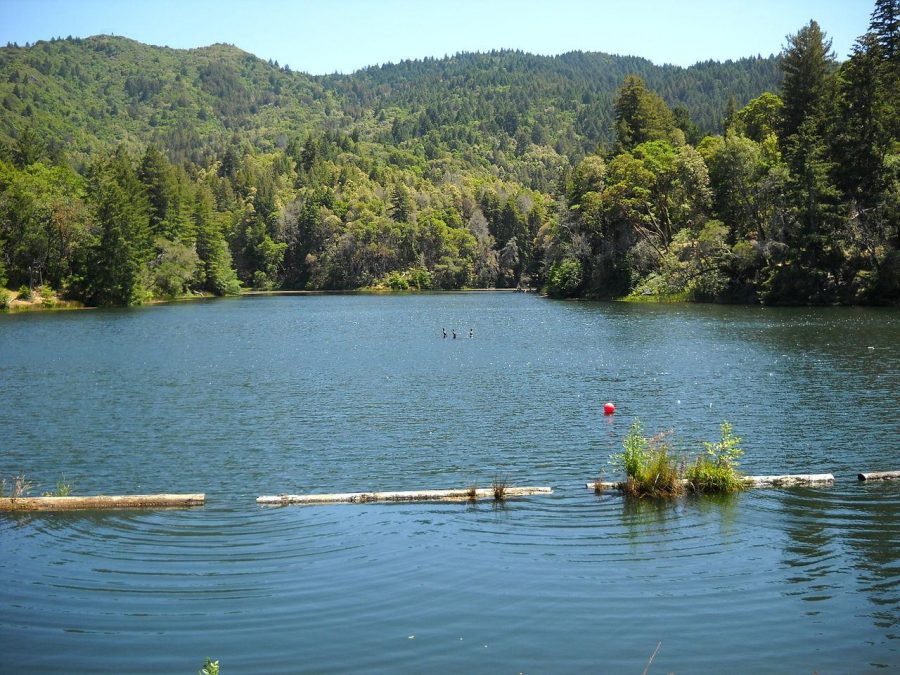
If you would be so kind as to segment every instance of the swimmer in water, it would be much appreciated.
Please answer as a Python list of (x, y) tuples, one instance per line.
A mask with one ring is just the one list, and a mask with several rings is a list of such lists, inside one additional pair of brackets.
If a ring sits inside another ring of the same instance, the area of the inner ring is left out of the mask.
[(455, 329), (452, 329), (452, 338), (455, 339), (457, 338), (457, 335)]
[(446, 339), (447, 337), (447, 333), (445, 328), (442, 328), (442, 330), (443, 338)]
[(468, 336), (470, 339), (474, 337), (474, 329), (470, 328), (469, 332), (469, 336)]

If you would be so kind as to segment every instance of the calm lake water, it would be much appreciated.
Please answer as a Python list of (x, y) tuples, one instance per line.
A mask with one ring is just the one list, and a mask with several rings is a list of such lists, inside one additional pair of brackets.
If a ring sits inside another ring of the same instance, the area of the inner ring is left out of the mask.
[[(0, 514), (0, 670), (12, 673), (195, 673), (207, 655), (220, 660), (224, 673), (369, 672), (518, 673), (641, 672), (660, 643), (649, 673), (897, 672), (900, 661), (900, 483), (857, 484), (857, 471), (900, 469), (900, 311), (870, 309), (780, 309), (555, 302), (532, 296), (493, 293), (390, 296), (257, 297), (121, 310), (0, 316), (0, 477), (24, 472), (41, 493), (65, 474), (77, 494), (207, 492), (207, 506), (195, 509), (57, 514)], [(651, 432), (672, 428), (682, 449), (717, 438), (723, 418), (743, 437), (745, 473), (833, 472), (836, 484), (820, 489), (754, 490), (729, 499), (691, 498), (662, 503), (591, 494), (583, 485), (604, 470), (635, 417)], [(497, 477), (519, 485), (550, 485), (554, 495), (511, 501), (505, 505), (427, 504), (258, 507), (257, 495), (286, 493), (487, 486)], [(619, 413), (604, 419), (601, 404), (614, 400)], [(442, 326), (462, 337), (442, 340)]]

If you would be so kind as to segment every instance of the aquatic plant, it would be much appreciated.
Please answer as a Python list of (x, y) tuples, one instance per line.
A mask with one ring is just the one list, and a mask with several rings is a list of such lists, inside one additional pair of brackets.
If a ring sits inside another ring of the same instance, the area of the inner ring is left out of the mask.
[(61, 497), (71, 496), (72, 490), (72, 486), (66, 479), (64, 474), (57, 481), (55, 490), (46, 492), (42, 496)]
[(612, 456), (611, 463), (620, 466), (624, 471), (626, 479), (622, 486), (623, 493), (637, 497), (669, 497), (678, 495), (684, 490), (677, 461), (671, 452), (670, 436), (672, 432), (663, 432), (649, 438), (643, 435), (643, 428), (640, 421), (636, 419), (633, 423), (623, 442), (623, 452)]
[(198, 671), (198, 675), (219, 675), (219, 661), (212, 661), (208, 656), (205, 662), (203, 668)]
[(495, 478), (492, 483), (492, 489), (495, 501), (501, 502), (505, 500), (506, 496), (506, 491), (508, 486), (508, 482), (505, 478), (503, 479)]
[(734, 434), (732, 425), (727, 421), (723, 421), (720, 427), (721, 439), (716, 443), (704, 442), (704, 451), (687, 470), (686, 479), (689, 491), (696, 493), (732, 493), (746, 488), (742, 475), (736, 470), (737, 460), (744, 454), (740, 446), (741, 438)]
[(27, 496), (33, 487), (33, 483), (27, 480), (24, 474), (14, 477), (11, 493), (7, 494), (7, 484), (5, 478), (0, 479), (0, 497), (19, 498)]
[(477, 485), (474, 483), (467, 488), (466, 493), (467, 498), (471, 501), (475, 501), (477, 494)]

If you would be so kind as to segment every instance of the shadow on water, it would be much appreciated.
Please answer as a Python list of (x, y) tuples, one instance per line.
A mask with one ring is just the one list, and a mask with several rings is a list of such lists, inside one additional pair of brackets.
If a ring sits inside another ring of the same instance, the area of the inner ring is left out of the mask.
[[(900, 542), (897, 537), (897, 524), (900, 520), (900, 485), (888, 483), (870, 485), (852, 484), (821, 490), (788, 490), (781, 495), (781, 504), (785, 518), (784, 526), (788, 539), (784, 549), (784, 563), (790, 571), (785, 580), (792, 588), (788, 593), (821, 607), (808, 613), (815, 615), (829, 611), (827, 606), (851, 597), (865, 598), (870, 606), (861, 605), (856, 616), (864, 616), (890, 640), (898, 639), (896, 629), (900, 620)], [(876, 661), (869, 664), (874, 667), (888, 667), (887, 663)]]

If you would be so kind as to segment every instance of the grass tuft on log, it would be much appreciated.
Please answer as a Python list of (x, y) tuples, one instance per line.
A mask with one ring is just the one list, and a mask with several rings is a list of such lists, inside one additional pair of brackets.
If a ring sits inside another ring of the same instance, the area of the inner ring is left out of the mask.
[[(634, 497), (669, 498), (682, 494), (686, 489), (694, 494), (727, 494), (739, 491), (746, 487), (742, 475), (736, 471), (737, 460), (744, 453), (739, 444), (741, 439), (735, 435), (731, 424), (724, 420), (721, 426), (721, 438), (717, 443), (704, 442), (704, 450), (687, 469), (684, 460), (677, 457), (673, 450), (671, 441), (672, 431), (662, 432), (650, 437), (645, 436), (640, 420), (636, 418), (623, 442), (623, 452), (611, 456), (610, 463), (620, 468), (625, 473), (625, 480), (621, 485), (622, 491), (628, 496)], [(601, 480), (595, 483), (595, 491), (599, 494), (602, 490)]]
[(741, 438), (734, 435), (733, 426), (724, 420), (720, 426), (721, 438), (718, 443), (704, 442), (704, 451), (687, 470), (686, 475), (688, 489), (694, 494), (731, 494), (745, 489), (746, 485), (742, 475), (736, 470), (737, 460), (744, 454), (740, 446)]

